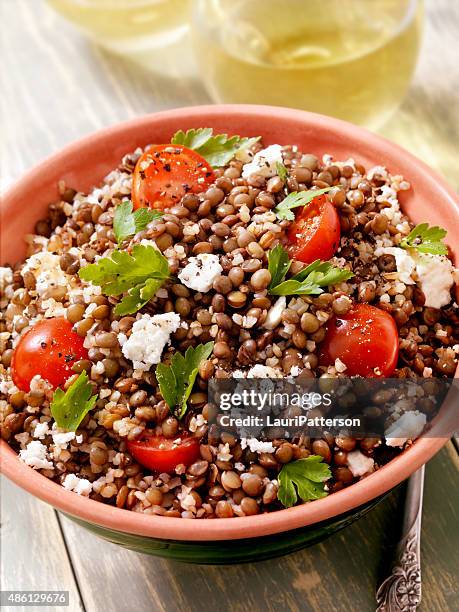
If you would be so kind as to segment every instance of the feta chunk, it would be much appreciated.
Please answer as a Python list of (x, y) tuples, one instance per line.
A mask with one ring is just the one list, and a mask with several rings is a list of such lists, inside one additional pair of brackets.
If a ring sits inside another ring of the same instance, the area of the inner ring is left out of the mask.
[(425, 306), (435, 308), (440, 308), (448, 304), (451, 300), (450, 290), (454, 283), (457, 272), (454, 268), (451, 261), (447, 257), (439, 255), (423, 254), (418, 254), (416, 258), (416, 272), (420, 286), (426, 298)]
[(33, 437), (37, 439), (41, 440), (45, 438), (45, 436), (49, 434), (49, 426), (48, 422), (41, 422), (36, 425), (33, 433)]
[(374, 460), (371, 458), (366, 456), (358, 450), (354, 450), (356, 451), (349, 452), (347, 456), (347, 460), (348, 466), (354, 477), (359, 477), (371, 472), (374, 470)]
[(52, 432), (52, 437), (54, 445), (63, 448), (67, 448), (69, 442), (76, 438), (75, 432), (71, 431), (67, 432), (68, 431), (59, 430), (55, 427)]
[(62, 484), (65, 489), (76, 493), (83, 496), (89, 496), (92, 490), (92, 485), (90, 481), (84, 478), (80, 478), (74, 474), (67, 474)]
[(60, 267), (60, 257), (52, 253), (45, 251), (41, 251), (31, 256), (27, 261), (21, 272), (22, 276), (26, 272), (32, 272), (36, 280), (36, 290), (38, 295), (42, 297), (52, 297), (52, 291), (58, 287), (68, 287), (67, 276)]
[(133, 362), (134, 369), (142, 371), (146, 371), (150, 369), (152, 365), (158, 364), (161, 360), (161, 356), (164, 348), (170, 341), (170, 335), (176, 331), (180, 325), (180, 318), (178, 314), (172, 312), (152, 316), (145, 314), (135, 321), (132, 328), (131, 336), (128, 338), (123, 334), (118, 334), (118, 338), (122, 348), (122, 352), (125, 357)]
[(250, 451), (260, 453), (272, 453), (276, 450), (271, 442), (267, 442), (261, 441), (255, 438), (241, 438), (241, 447), (243, 450), (247, 447), (249, 447)]
[(38, 440), (34, 440), (28, 443), (27, 447), (19, 452), (19, 458), (29, 466), (35, 469), (53, 469), (53, 465), (47, 458), (47, 447)]
[(280, 324), (282, 317), (282, 313), (286, 308), (286, 297), (281, 295), (277, 300), (273, 306), (269, 310), (266, 318), (263, 324), (263, 328), (272, 330)]
[(256, 364), (249, 370), (247, 374), (247, 378), (282, 378), (283, 376), (282, 372), (272, 367), (260, 364)]
[(9, 285), (13, 282), (13, 272), (11, 268), (7, 267), (0, 267), (0, 291), (2, 291)]
[(189, 258), (188, 263), (177, 276), (185, 286), (199, 292), (204, 293), (208, 292), (212, 287), (213, 282), (221, 273), (223, 269), (219, 261), (219, 255), (205, 253)]
[(386, 446), (399, 447), (403, 447), (406, 441), (414, 439), (420, 435), (424, 428), (427, 420), (426, 415), (421, 413), (418, 411), (407, 411), (393, 423), (389, 427), (385, 432), (386, 442)]
[(257, 175), (265, 177), (271, 177), (277, 174), (277, 170), (276, 163), (283, 163), (282, 148), (280, 144), (274, 144), (256, 153), (252, 161), (244, 165), (242, 171), (242, 177), (246, 179), (253, 175)]

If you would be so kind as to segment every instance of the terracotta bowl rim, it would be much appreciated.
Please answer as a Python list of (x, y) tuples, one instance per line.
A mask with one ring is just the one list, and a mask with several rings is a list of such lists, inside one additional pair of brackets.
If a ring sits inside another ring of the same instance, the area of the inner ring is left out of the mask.
[[(214, 541), (261, 537), (300, 528), (327, 520), (353, 510), (388, 491), (408, 477), (438, 452), (447, 441), (444, 437), (421, 437), (408, 449), (384, 466), (364, 479), (325, 498), (303, 505), (260, 515), (227, 519), (197, 520), (147, 515), (112, 507), (65, 490), (62, 486), (46, 478), (20, 461), (16, 453), (2, 440), (0, 444), (0, 467), (3, 474), (22, 488), (61, 511), (80, 519), (113, 530), (147, 537), (179, 541)], [(81, 148), (142, 126), (148, 126), (151, 121), (172, 120), (188, 119), (196, 120), (211, 116), (215, 118), (230, 117), (242, 120), (263, 118), (268, 121), (283, 119), (328, 130), (331, 138), (335, 134), (348, 138), (355, 143), (358, 157), (358, 141), (390, 155), (396, 166), (397, 160), (422, 169), (428, 178), (435, 183), (440, 197), (449, 201), (448, 205), (459, 213), (459, 204), (456, 193), (439, 174), (399, 146), (365, 129), (337, 119), (313, 113), (280, 107), (253, 105), (207, 105), (168, 110), (143, 116), (105, 128), (74, 141), (36, 165), (19, 179), (2, 197), (6, 200), (15, 197), (16, 190), (45, 170), (48, 164), (59, 164), (62, 157), (77, 155)]]

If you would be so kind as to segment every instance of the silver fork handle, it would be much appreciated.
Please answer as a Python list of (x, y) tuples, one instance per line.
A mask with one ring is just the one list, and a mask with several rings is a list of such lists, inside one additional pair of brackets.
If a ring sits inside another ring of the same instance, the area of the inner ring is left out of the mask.
[(397, 547), (397, 561), (390, 574), (380, 586), (376, 594), (377, 606), (377, 612), (415, 612), (421, 601), (421, 578), (420, 549), (422, 506), (425, 468), (423, 466), (409, 478), (405, 506), (402, 536)]

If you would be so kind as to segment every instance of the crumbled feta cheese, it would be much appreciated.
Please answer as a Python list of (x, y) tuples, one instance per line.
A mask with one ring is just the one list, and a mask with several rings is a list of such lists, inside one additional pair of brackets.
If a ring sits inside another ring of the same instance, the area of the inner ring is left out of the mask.
[(21, 272), (22, 276), (26, 272), (32, 272), (36, 279), (36, 290), (38, 295), (42, 297), (47, 297), (54, 288), (61, 287), (68, 287), (67, 275), (62, 270), (60, 266), (60, 257), (47, 251), (41, 251), (31, 256), (27, 261)]
[(242, 171), (242, 177), (246, 179), (255, 174), (260, 176), (267, 177), (274, 176), (277, 172), (276, 163), (283, 163), (282, 148), (280, 144), (274, 144), (256, 153), (252, 161), (244, 165)]
[(76, 438), (75, 432), (71, 431), (69, 432), (65, 431), (61, 431), (55, 428), (52, 432), (52, 436), (53, 442), (56, 446), (63, 448), (67, 447), (68, 443)]
[(19, 458), (27, 464), (27, 465), (36, 469), (53, 469), (53, 465), (47, 458), (47, 447), (37, 440), (33, 440), (27, 444), (27, 447), (19, 452)]
[(65, 489), (76, 493), (83, 496), (89, 496), (92, 490), (92, 485), (90, 481), (84, 478), (80, 478), (74, 474), (67, 474), (62, 484)]
[(221, 273), (223, 269), (219, 261), (219, 255), (205, 253), (189, 258), (188, 263), (177, 276), (185, 286), (199, 292), (204, 293), (208, 292), (212, 287), (213, 282)]
[(33, 432), (33, 437), (40, 440), (45, 438), (45, 436), (49, 434), (49, 426), (48, 422), (44, 422), (42, 423), (38, 423), (35, 427), (34, 431)]
[(424, 428), (427, 420), (426, 415), (421, 413), (418, 411), (407, 411), (388, 428), (385, 433), (386, 441), (386, 445), (389, 446), (396, 447), (394, 446), (402, 447), (408, 439), (412, 440), (418, 437)]
[(282, 372), (274, 368), (265, 365), (259, 364), (255, 364), (247, 373), (247, 378), (282, 378), (283, 376)]
[(140, 245), (145, 246), (149, 246), (155, 248), (156, 250), (160, 250), (159, 249), (155, 241), (153, 240), (147, 239), (145, 238), (140, 241)]
[(276, 450), (271, 442), (267, 442), (261, 441), (255, 438), (241, 438), (241, 447), (243, 450), (247, 447), (249, 447), (250, 451), (260, 453), (272, 453)]
[(128, 340), (124, 334), (118, 334), (118, 338), (122, 347), (122, 352), (125, 357), (133, 362), (134, 369), (144, 371), (149, 370), (151, 366), (159, 363), (164, 347), (170, 342), (170, 335), (176, 331), (180, 325), (180, 318), (178, 314), (171, 312), (152, 316), (147, 314), (142, 316), (134, 322), (131, 335)]
[(354, 477), (359, 477), (364, 475), (374, 470), (374, 460), (371, 458), (366, 456), (358, 450), (354, 450), (356, 451), (349, 452), (347, 456), (347, 460), (348, 466)]
[(13, 272), (11, 268), (7, 267), (0, 267), (0, 290), (3, 291), (6, 287), (6, 286), (11, 284), (13, 281)]
[(451, 300), (450, 290), (454, 283), (457, 272), (454, 268), (451, 261), (447, 257), (439, 255), (423, 254), (417, 254), (416, 259), (416, 271), (419, 283), (426, 298), (425, 306), (435, 308), (440, 308), (448, 304)]
[(273, 306), (269, 310), (266, 318), (262, 326), (266, 329), (273, 329), (279, 325), (281, 321), (282, 317), (282, 313), (286, 308), (286, 297), (281, 295), (277, 300)]

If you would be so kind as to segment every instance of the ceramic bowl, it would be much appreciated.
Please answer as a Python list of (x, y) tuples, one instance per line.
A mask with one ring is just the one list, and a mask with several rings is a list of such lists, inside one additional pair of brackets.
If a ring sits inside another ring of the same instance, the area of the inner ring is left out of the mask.
[[(459, 252), (459, 204), (456, 196), (443, 179), (420, 161), (399, 147), (363, 129), (329, 117), (283, 108), (240, 105), (188, 107), (143, 117), (102, 130), (66, 147), (37, 166), (20, 179), (3, 198), (1, 210), (2, 220), (1, 262), (15, 263), (24, 255), (23, 235), (33, 230), (34, 223), (46, 212), (47, 204), (57, 197), (57, 182), (61, 179), (78, 190), (88, 190), (99, 183), (125, 153), (154, 142), (167, 142), (176, 130), (208, 126), (219, 132), (249, 136), (261, 135), (265, 144), (297, 144), (302, 149), (320, 155), (330, 152), (337, 160), (353, 157), (367, 167), (385, 164), (392, 173), (401, 174), (412, 183), (412, 190), (402, 193), (402, 206), (415, 222), (425, 221), (443, 226), (448, 232), (448, 241), (458, 264)], [(247, 517), (209, 520), (192, 520), (145, 515), (111, 507), (69, 492), (25, 465), (5, 442), (1, 441), (1, 467), (4, 474), (18, 485), (95, 533), (113, 542), (144, 552), (185, 561), (201, 563), (229, 563), (262, 559), (292, 551), (316, 542), (353, 521), (378, 502), (381, 497), (425, 463), (446, 443), (446, 437), (435, 425), (429, 436), (418, 440), (407, 450), (388, 464), (358, 483), (317, 501), (277, 512)]]

